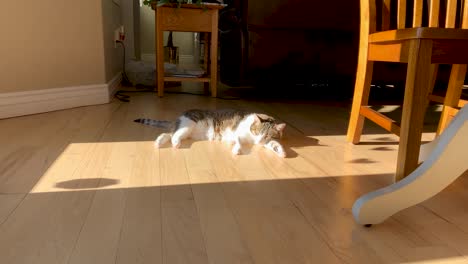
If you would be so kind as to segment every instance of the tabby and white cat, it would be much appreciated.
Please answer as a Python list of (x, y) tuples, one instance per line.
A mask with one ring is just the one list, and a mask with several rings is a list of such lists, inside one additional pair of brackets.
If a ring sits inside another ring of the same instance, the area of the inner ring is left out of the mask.
[(169, 133), (163, 133), (156, 138), (155, 145), (158, 148), (170, 140), (174, 148), (178, 148), (181, 144), (181, 140), (190, 138), (194, 140), (217, 140), (233, 144), (232, 153), (236, 155), (240, 154), (244, 144), (253, 144), (260, 145), (272, 151), (281, 157), (287, 157), (283, 147), (277, 140), (281, 138), (286, 124), (284, 123), (277, 123), (274, 118), (265, 114), (230, 109), (206, 110), (193, 109), (184, 112), (173, 122), (156, 120), (145, 118), (136, 119), (135, 122), (157, 127), (173, 130)]

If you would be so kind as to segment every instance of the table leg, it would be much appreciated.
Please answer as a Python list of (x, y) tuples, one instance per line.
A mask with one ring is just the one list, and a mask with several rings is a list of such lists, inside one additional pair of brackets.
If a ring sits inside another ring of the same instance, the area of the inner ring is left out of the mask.
[(213, 11), (212, 20), (211, 38), (210, 57), (210, 74), (211, 78), (210, 82), (211, 86), (211, 91), (212, 97), (217, 97), (217, 76), (218, 72), (217, 68), (218, 50), (217, 51), (218, 43), (218, 11), (214, 12)]
[(161, 10), (160, 8), (157, 8), (156, 17), (156, 32), (155, 36), (156, 40), (156, 83), (158, 92), (158, 96), (161, 97), (164, 95), (164, 58), (163, 35), (163, 31), (161, 25), (162, 20), (161, 22), (162, 17)]

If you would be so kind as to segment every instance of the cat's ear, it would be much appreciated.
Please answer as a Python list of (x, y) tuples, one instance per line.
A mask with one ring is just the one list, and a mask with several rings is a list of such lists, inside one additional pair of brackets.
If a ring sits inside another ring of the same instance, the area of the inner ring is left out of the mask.
[(252, 116), (253, 120), (253, 124), (260, 124), (262, 119), (261, 120), (261, 116), (258, 114), (253, 114)]
[(255, 118), (259, 120), (257, 121), (256, 119), (256, 122), (260, 122), (265, 121), (272, 119), (273, 118), (265, 114), (258, 113), (254, 115), (257, 117)]
[(286, 124), (284, 123), (280, 123), (282, 124), (277, 124), (275, 125), (275, 129), (280, 132), (283, 132), (284, 128), (285, 130)]

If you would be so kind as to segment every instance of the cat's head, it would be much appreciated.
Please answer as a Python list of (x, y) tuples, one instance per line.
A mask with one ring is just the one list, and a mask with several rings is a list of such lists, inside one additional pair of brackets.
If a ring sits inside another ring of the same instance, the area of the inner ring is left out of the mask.
[(253, 114), (253, 120), (252, 124), (250, 128), (251, 132), (257, 139), (257, 143), (266, 143), (273, 139), (276, 140), (281, 139), (286, 125), (285, 123), (277, 123), (273, 117), (263, 114)]

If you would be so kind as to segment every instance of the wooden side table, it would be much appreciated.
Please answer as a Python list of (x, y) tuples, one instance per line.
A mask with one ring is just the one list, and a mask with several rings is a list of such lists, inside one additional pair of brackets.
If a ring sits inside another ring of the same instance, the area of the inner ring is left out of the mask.
[[(219, 10), (223, 8), (223, 5), (205, 5), (201, 6), (194, 4), (183, 4), (179, 6), (176, 4), (167, 4), (159, 7), (155, 2), (152, 7), (155, 12), (156, 66), (156, 75), (158, 94), (161, 98), (164, 94), (164, 81), (180, 82), (184, 81), (209, 83), (212, 97), (217, 97), (217, 70), (218, 22)], [(206, 75), (198, 78), (186, 77), (178, 77), (164, 76), (164, 58), (163, 35), (163, 31), (198, 32), (203, 32), (210, 33), (211, 37), (210, 46), (209, 66), (208, 68), (207, 52), (205, 52), (205, 58), (204, 63)]]

